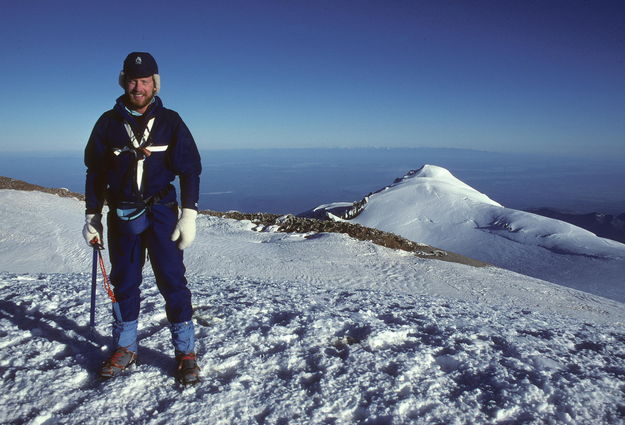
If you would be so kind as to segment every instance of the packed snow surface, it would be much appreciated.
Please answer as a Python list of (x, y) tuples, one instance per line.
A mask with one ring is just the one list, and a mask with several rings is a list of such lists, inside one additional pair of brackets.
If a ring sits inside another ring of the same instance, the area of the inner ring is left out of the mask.
[[(599, 237), (588, 231), (568, 223), (522, 211), (506, 208), (453, 176), (447, 169), (431, 165), (426, 165), (419, 169), (412, 171), (389, 186), (369, 196), (362, 212), (350, 221), (400, 235), (414, 241), (428, 244), (524, 274), (625, 302), (625, 244)], [(317, 207), (324, 210), (332, 209), (345, 203), (337, 203)]]
[(140, 322), (140, 364), (113, 380), (101, 381), (94, 376), (109, 347), (110, 303), (99, 287), (96, 334), (89, 335), (90, 252), (80, 234), (84, 212), (81, 202), (48, 194), (0, 190), (0, 408), (0, 423), (199, 424), (625, 424), (625, 311), (619, 302), (492, 267), (480, 268), (419, 258), (336, 234), (299, 235), (252, 231), (254, 224), (200, 215), (196, 243), (186, 251), (189, 284), (194, 296), (194, 314), (203, 382), (185, 389), (175, 383), (170, 338), (162, 301), (147, 265)]

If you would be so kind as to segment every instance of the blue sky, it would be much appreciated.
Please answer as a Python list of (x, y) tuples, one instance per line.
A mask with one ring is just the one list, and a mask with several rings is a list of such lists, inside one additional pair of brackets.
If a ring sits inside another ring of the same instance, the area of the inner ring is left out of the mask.
[(75, 2), (69, 1), (2, 0), (0, 35), (0, 151), (82, 150), (94, 123), (122, 91), (116, 82), (124, 57), (131, 51), (150, 51), (157, 59), (162, 80), (161, 98), (166, 106), (178, 111), (190, 127), (201, 149), (300, 147), (449, 147), (509, 152), (560, 153), (625, 159), (625, 1), (478, 1), (337, 0), (329, 1), (191, 1)]

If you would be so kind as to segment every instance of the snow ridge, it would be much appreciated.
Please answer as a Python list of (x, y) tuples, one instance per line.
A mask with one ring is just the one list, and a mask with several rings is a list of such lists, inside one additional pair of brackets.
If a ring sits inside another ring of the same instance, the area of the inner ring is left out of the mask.
[(427, 164), (416, 170), (411, 170), (403, 177), (395, 180), (393, 184), (385, 189), (397, 186), (400, 184), (405, 184), (426, 185), (432, 191), (436, 190), (436, 186), (440, 186), (444, 187), (446, 192), (453, 192), (474, 200), (477, 202), (482, 202), (500, 207), (502, 206), (455, 177), (450, 171), (442, 167)]
[(412, 170), (389, 186), (369, 195), (348, 209), (344, 203), (322, 205), (313, 210), (314, 216), (321, 217), (330, 213), (359, 224), (400, 235), (417, 243), (423, 243), (456, 253), (524, 274), (618, 300), (625, 301), (625, 244), (598, 237), (590, 232), (568, 223), (504, 207), (458, 179), (441, 166), (425, 165), (419, 169)]
[(185, 252), (203, 380), (195, 387), (181, 388), (175, 384), (173, 355), (164, 307), (153, 275), (146, 270), (142, 290), (139, 365), (113, 380), (100, 382), (94, 374), (110, 347), (110, 302), (102, 290), (98, 292), (95, 335), (89, 336), (90, 253), (79, 233), (84, 211), (80, 201), (48, 194), (0, 190), (0, 406), (0, 423), (54, 424), (58, 423), (141, 424), (355, 424), (483, 424), (487, 423), (562, 424), (625, 423), (625, 400), (623, 396), (625, 345), (625, 310), (622, 303), (492, 267), (477, 268), (460, 264), (428, 260), (335, 233), (303, 234), (254, 231), (256, 223), (209, 216), (199, 216), (197, 242)]

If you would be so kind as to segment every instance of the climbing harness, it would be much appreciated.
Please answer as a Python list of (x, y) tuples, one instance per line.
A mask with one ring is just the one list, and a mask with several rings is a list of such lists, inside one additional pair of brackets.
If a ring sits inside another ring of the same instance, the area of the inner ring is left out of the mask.
[(120, 201), (116, 207), (115, 213), (119, 219), (118, 223), (120, 229), (123, 233), (135, 235), (140, 234), (148, 228), (149, 224), (148, 212), (151, 206), (158, 201), (170, 191), (170, 186), (151, 197), (144, 200), (142, 196), (143, 188), (144, 161), (154, 152), (165, 152), (169, 145), (151, 145), (150, 136), (155, 117), (151, 117), (148, 121), (140, 141), (138, 140), (130, 124), (126, 121), (123, 123), (129, 138), (130, 144), (121, 148), (114, 149), (114, 154), (119, 155), (124, 152), (129, 152), (133, 153), (136, 159), (135, 174), (135, 187), (136, 199)]
[(127, 121), (124, 122), (124, 126), (129, 137), (131, 146), (125, 146), (121, 148), (114, 149), (114, 154), (118, 155), (124, 152), (132, 152), (137, 159), (137, 164), (136, 181), (138, 190), (141, 191), (142, 185), (144, 161), (148, 157), (154, 152), (163, 152), (168, 149), (168, 145), (152, 145), (149, 141), (150, 135), (155, 118), (153, 117), (148, 120), (142, 139), (138, 141), (131, 126)]

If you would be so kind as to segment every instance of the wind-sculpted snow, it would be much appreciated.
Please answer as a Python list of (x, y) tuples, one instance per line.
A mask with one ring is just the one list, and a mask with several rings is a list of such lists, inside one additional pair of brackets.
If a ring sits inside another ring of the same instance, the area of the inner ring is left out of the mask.
[[(611, 240), (600, 238), (585, 230), (562, 221), (504, 207), (454, 177), (449, 171), (439, 167), (428, 165), (409, 173), (382, 190), (367, 196), (367, 202), (359, 207), (359, 214), (351, 222), (397, 234), (416, 242), (424, 243), (531, 276), (618, 300), (625, 302), (625, 245)], [(339, 206), (345, 211), (344, 203), (322, 205), (315, 210), (317, 215), (323, 210), (332, 211)]]
[[(276, 233), (269, 228), (259, 233), (257, 223), (201, 215), (197, 220), (198, 235), (193, 246), (184, 252), (188, 272), (228, 278), (277, 282), (294, 281), (304, 284), (378, 289), (408, 293), (424, 293), (516, 308), (531, 303), (535, 309), (546, 312), (558, 312), (596, 321), (625, 323), (625, 314), (621, 304), (492, 267), (478, 269), (460, 264), (418, 258), (409, 252), (390, 249), (335, 233)], [(21, 273), (81, 272), (91, 270), (91, 251), (82, 239), (83, 204), (76, 200), (42, 193), (0, 190), (0, 266), (0, 270)], [(148, 263), (145, 269), (147, 275), (152, 274)], [(103, 253), (106, 259), (109, 252), (105, 249)]]
[(439, 187), (448, 194), (452, 194), (461, 197), (465, 200), (470, 200), (474, 202), (484, 203), (499, 207), (502, 205), (492, 200), (487, 196), (479, 192), (470, 186), (453, 176), (451, 172), (441, 167), (430, 165), (425, 165), (417, 170), (413, 170), (407, 173), (403, 178), (397, 179), (389, 188), (394, 187), (400, 184), (415, 184), (424, 185), (426, 189), (434, 193)]
[(625, 213), (617, 215), (593, 212), (593, 213), (580, 214), (564, 212), (549, 208), (530, 209), (529, 212), (543, 216), (565, 221), (583, 228), (590, 231), (598, 236), (624, 243), (625, 243)]
[(107, 342), (109, 308), (103, 297), (98, 307), (96, 337), (89, 340), (84, 302), (87, 298), (87, 274), (14, 275), (0, 274), (0, 328), (2, 339), (1, 423), (91, 423), (95, 417), (98, 423), (181, 424), (209, 423), (214, 424), (252, 423), (273, 424), (383, 424), (580, 423), (622, 423), (625, 419), (623, 392), (625, 345), (625, 332), (622, 327), (600, 326), (555, 315), (545, 316), (531, 310), (490, 307), (427, 295), (414, 295), (364, 289), (323, 287), (295, 282), (279, 283), (200, 276), (191, 277), (203, 381), (195, 387), (182, 390), (174, 382), (169, 337), (161, 301), (152, 278), (146, 280), (142, 313), (140, 364), (117, 379), (101, 382), (93, 374), (104, 353), (102, 348)]
[[(47, 194), (0, 191), (0, 372), (0, 423), (30, 424), (81, 423), (116, 424), (372, 424), (625, 424), (625, 310), (622, 303), (492, 267), (477, 267), (425, 259), (339, 234), (307, 234), (255, 231), (257, 223), (206, 216), (199, 217), (197, 242), (185, 252), (193, 301), (202, 383), (184, 390), (175, 383), (173, 354), (163, 302), (148, 265), (142, 287), (139, 364), (114, 380), (100, 381), (94, 376), (109, 347), (110, 301), (99, 287), (94, 336), (89, 334), (90, 253), (81, 236), (83, 204)], [(28, 209), (27, 221), (18, 213)]]
[(585, 256), (594, 258), (619, 259), (625, 258), (625, 245), (607, 239), (596, 237), (593, 233), (563, 221), (551, 219), (544, 220), (533, 214), (521, 211), (504, 208), (502, 212), (493, 211), (488, 225), (482, 227), (478, 225), (478, 229), (486, 230), (496, 233), (500, 232), (504, 233), (503, 237), (522, 244), (538, 246), (557, 253)]
[(73, 272), (85, 270), (89, 267), (90, 256), (81, 235), (82, 226), (84, 222), (84, 204), (76, 199), (37, 192), (27, 192), (19, 190), (0, 190), (0, 271), (27, 272)]

